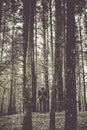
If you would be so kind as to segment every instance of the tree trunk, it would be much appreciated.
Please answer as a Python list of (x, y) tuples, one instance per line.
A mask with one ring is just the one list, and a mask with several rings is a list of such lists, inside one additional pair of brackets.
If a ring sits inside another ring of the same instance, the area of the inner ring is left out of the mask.
[(78, 85), (78, 89), (77, 87), (78, 91), (77, 89), (78, 93), (78, 110), (81, 111), (82, 109), (82, 102), (81, 104), (82, 98), (82, 91), (81, 80), (81, 76), (80, 67), (79, 63), (80, 65), (80, 60), (79, 56), (80, 56), (78, 49), (78, 46), (76, 52), (77, 52), (76, 55), (77, 55), (76, 58), (76, 75), (77, 73), (76, 77), (78, 82), (77, 81)]
[(28, 37), (29, 27), (30, 13), (30, 1), (28, 0), (24, 1), (26, 0), (23, 0), (23, 43), (24, 41), (23, 46), (23, 99), (24, 97), (23, 103), (24, 113), (25, 111), (23, 119), (23, 129), (21, 130), (32, 130), (32, 115), (30, 105), (30, 99), (28, 90), (29, 86), (27, 86), (27, 78), (26, 65), (27, 67), (26, 63), (27, 53)]
[[(45, 82), (47, 94), (47, 100), (48, 98), (47, 105), (47, 111), (49, 111), (49, 88), (48, 75), (48, 53), (46, 41), (46, 22), (47, 24), (46, 17), (47, 13), (46, 9), (45, 11), (46, 7), (48, 8), (45, 1), (46, 0), (42, 0), (42, 6), (43, 10), (42, 15), (43, 20), (42, 18), (43, 30), (43, 51), (44, 65), (44, 72)], [(47, 17), (48, 17), (48, 16), (47, 15)]]
[(35, 69), (35, 65), (34, 52), (34, 19), (36, 7), (36, 0), (32, 0), (31, 3), (31, 8), (30, 21), (30, 44), (29, 42), (30, 46), (31, 50), (30, 49), (31, 53), (31, 68), (32, 82), (32, 109), (35, 113), (36, 109), (36, 78)]
[(0, 112), (0, 115), (3, 115), (3, 109), (4, 99), (5, 91), (5, 87), (3, 92), (2, 99)]
[(13, 15), (12, 18), (13, 16), (13, 21), (12, 34), (12, 49), (11, 62), (12, 66), (11, 64), (11, 83), (10, 96), (10, 100), (8, 112), (10, 114), (15, 114), (16, 112), (16, 106), (15, 102), (13, 102), (15, 99), (14, 95), (15, 91), (14, 86), (15, 88), (14, 83), (14, 70), (15, 72), (14, 62), (15, 58), (14, 60), (14, 13), (12, 10)]
[(51, 99), (52, 97), (51, 102), (51, 109), (50, 116), (49, 129), (51, 130), (55, 130), (56, 129), (55, 126), (55, 114), (56, 106), (55, 108), (56, 104), (56, 101), (55, 103), (56, 99), (56, 87), (54, 83), (54, 80), (53, 82), (52, 92), (51, 95), (52, 95)]
[(55, 126), (55, 112), (56, 108), (55, 110), (56, 106), (55, 108), (56, 104), (56, 101), (55, 103), (56, 99), (56, 85), (55, 87), (53, 82), (52, 93), (51, 92), (52, 95), (51, 106), (50, 119), (49, 126), (49, 130), (55, 130), (56, 129)]
[(71, 0), (67, 0), (67, 36), (66, 51), (66, 83), (65, 81), (66, 87), (66, 106), (65, 121), (65, 130), (76, 130), (77, 128), (77, 114), (76, 99), (76, 86), (75, 71), (75, 17), (74, 19), (75, 15), (75, 0), (73, 1), (74, 0), (69, 1)]
[(1, 25), (2, 13), (2, 4), (3, 0), (1, 0), (0, 5), (0, 31), (1, 29)]
[(57, 92), (58, 96), (57, 94), (58, 98), (57, 96), (58, 100), (57, 105), (58, 106), (57, 110), (60, 111), (62, 111), (63, 107), (62, 109), (63, 97), (63, 86), (62, 71), (62, 65), (61, 50), (61, 45), (62, 37), (61, 39), (62, 35), (62, 17), (61, 12), (62, 14), (61, 4), (61, 0), (55, 0), (56, 12), (56, 34), (55, 49), (55, 70), (54, 71), (55, 75), (53, 76), (57, 76), (55, 78), (55, 80), (56, 78), (55, 83), (57, 87)]
[(1, 55), (1, 63), (3, 59), (3, 57), (4, 45), (5, 34), (5, 30), (6, 20), (6, 8), (4, 11), (4, 15), (3, 28), (3, 37), (2, 42)]
[(52, 68), (52, 81), (53, 79), (53, 68), (54, 70), (53, 66), (54, 67), (53, 63), (54, 65), (53, 54), (53, 32), (52, 28), (53, 30), (52, 19), (52, 0), (50, 0), (50, 26), (51, 38), (50, 36), (51, 40), (51, 56)]

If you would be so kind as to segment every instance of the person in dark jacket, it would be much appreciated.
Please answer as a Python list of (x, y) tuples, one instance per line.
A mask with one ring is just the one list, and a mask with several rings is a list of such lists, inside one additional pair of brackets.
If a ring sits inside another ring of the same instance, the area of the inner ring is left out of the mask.
[(47, 93), (45, 88), (43, 87), (39, 90), (38, 94), (40, 105), (40, 112), (46, 112), (46, 105)]

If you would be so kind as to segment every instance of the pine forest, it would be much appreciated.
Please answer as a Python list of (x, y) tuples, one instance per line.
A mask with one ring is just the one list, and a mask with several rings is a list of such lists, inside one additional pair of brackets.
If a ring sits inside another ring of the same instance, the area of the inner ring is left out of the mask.
[(0, 0), (0, 130), (87, 130), (87, 58), (87, 0)]

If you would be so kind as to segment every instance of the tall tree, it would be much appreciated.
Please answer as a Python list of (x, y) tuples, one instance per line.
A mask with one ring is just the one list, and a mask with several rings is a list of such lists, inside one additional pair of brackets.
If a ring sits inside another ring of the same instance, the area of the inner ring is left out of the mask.
[[(56, 106), (58, 104), (58, 111), (61, 111), (62, 110), (61, 103), (63, 99), (63, 91), (62, 76), (62, 69), (61, 54), (61, 45), (60, 40), (61, 42), (60, 38), (61, 40), (61, 30), (62, 32), (61, 27), (61, 21), (62, 23), (61, 18), (61, 0), (55, 0), (56, 16), (56, 26), (55, 41), (55, 57), (54, 72), (53, 82), (52, 93), (52, 100), (51, 105), (50, 120), (50, 130), (55, 130), (55, 110)], [(58, 102), (57, 104), (56, 103), (56, 94), (58, 97)]]
[(76, 99), (76, 86), (75, 71), (75, 0), (67, 0), (67, 36), (66, 51), (66, 80), (65, 78), (66, 82), (65, 80), (66, 92), (66, 106), (65, 121), (65, 130), (76, 130), (77, 128), (77, 114)]
[(61, 4), (61, 0), (55, 0), (56, 12), (56, 27), (55, 42), (55, 65), (54, 76), (56, 77), (55, 86), (56, 84), (58, 95), (57, 93), (58, 98), (57, 96), (58, 100), (58, 111), (61, 111), (62, 109), (63, 94), (63, 88), (62, 73), (62, 65), (61, 50), (61, 45), (62, 41), (61, 43), (62, 37), (61, 39), (62, 35), (62, 11)]
[(15, 95), (14, 97), (15, 94), (15, 90), (14, 81), (14, 70), (15, 72), (14, 62), (15, 58), (14, 57), (14, 36), (15, 32), (14, 34), (15, 29), (14, 26), (15, 22), (14, 24), (15, 16), (15, 0), (12, 0), (11, 2), (12, 16), (12, 24), (13, 22), (12, 31), (12, 48), (11, 61), (11, 66), (12, 64), (11, 69), (11, 82), (10, 95), (10, 101), (8, 111), (9, 114), (16, 113), (15, 99)]
[(52, 20), (53, 22), (52, 15), (52, 0), (50, 0), (50, 26), (51, 38), (50, 36), (51, 40), (51, 58), (52, 62), (51, 60), (52, 64), (52, 79), (53, 77), (53, 27)]
[(29, 91), (28, 93), (29, 90), (27, 84), (27, 77), (26, 66), (27, 52), (28, 38), (29, 27), (30, 13), (30, 1), (28, 0), (25, 1), (25, 0), (23, 2), (23, 94), (24, 100), (23, 104), (25, 113), (24, 115), (23, 122), (23, 130), (32, 130), (32, 118), (30, 106), (30, 102)]
[(1, 0), (0, 7), (0, 28), (1, 30), (1, 25), (2, 13), (2, 4), (3, 0)]
[(49, 111), (49, 88), (48, 75), (48, 44), (47, 46), (48, 42), (47, 44), (48, 41), (46, 41), (46, 35), (47, 29), (46, 31), (47, 27), (47, 23), (48, 15), (47, 17), (48, 9), (48, 2), (44, 0), (42, 0), (42, 11), (43, 9), (42, 13), (42, 17), (43, 31), (43, 51), (44, 65), (44, 71), (45, 83), (47, 94), (48, 101), (47, 102), (47, 111)]
[(29, 45), (31, 49), (30, 52), (31, 50), (31, 70), (32, 80), (31, 78), (32, 82), (32, 107), (33, 105), (32, 110), (35, 111), (36, 111), (36, 78), (35, 69), (35, 65), (34, 52), (34, 20), (35, 16), (36, 4), (36, 0), (32, 0), (31, 2), (31, 6), (30, 17), (30, 38), (29, 36), (30, 43), (29, 44), (31, 45)]
[(4, 46), (5, 35), (6, 23), (6, 8), (7, 2), (5, 1), (4, 11), (4, 15), (3, 26), (3, 33), (2, 31), (3, 35), (2, 33), (3, 36), (1, 46), (1, 62), (3, 59)]

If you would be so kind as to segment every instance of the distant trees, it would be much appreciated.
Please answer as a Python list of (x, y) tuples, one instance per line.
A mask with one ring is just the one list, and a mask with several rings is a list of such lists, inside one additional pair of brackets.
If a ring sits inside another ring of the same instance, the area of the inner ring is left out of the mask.
[[(86, 4), (84, 0), (82, 3), (78, 4), (77, 8), (76, 17), (77, 15), (76, 24), (76, 48), (77, 46), (76, 53), (76, 60), (77, 58), (76, 62), (77, 60), (76, 65), (76, 75), (77, 73), (76, 78), (76, 80), (78, 84), (77, 88), (78, 87), (77, 91), (78, 93), (78, 100), (77, 98), (78, 102), (78, 106), (80, 111), (85, 111), (86, 109), (86, 82), (85, 78), (86, 80), (86, 77), (85, 64), (86, 66), (85, 62), (86, 64), (85, 59), (85, 55), (86, 47), (85, 49), (86, 43), (84, 39), (86, 34), (84, 27), (85, 27), (85, 24), (82, 26), (82, 21), (84, 24), (83, 20), (84, 22), (85, 16), (84, 17), (85, 9), (85, 4)], [(82, 32), (83, 30), (83, 34)]]
[[(22, 27), (18, 25), (17, 26), (17, 21), (21, 21), (22, 16), (15, 15), (20, 13), (20, 9), (18, 13), (17, 13), (18, 7), (21, 7), (20, 2), (17, 3), (20, 5), (17, 5), (15, 1), (2, 1), (1, 14), (1, 22), (0, 27), (1, 25), (0, 34), (0, 67), (1, 65), (0, 74), (0, 90), (1, 92), (0, 95), (4, 95), (2, 94), (3, 92), (4, 87), (5, 89), (4, 101), (3, 98), (3, 96), (1, 98), (3, 101), (3, 107), (2, 114), (4, 114), (8, 112), (10, 114), (14, 113), (19, 112), (20, 106), (21, 106), (21, 110), (22, 109), (22, 103), (20, 103), (21, 105), (20, 105), (18, 105), (19, 100), (23, 101), (20, 98), (22, 94), (21, 89), (22, 91), (22, 78), (20, 78), (22, 74), (22, 52), (22, 45), (20, 41), (21, 38), (22, 40), (22, 36), (20, 34), (20, 30), (22, 35)], [(21, 36), (20, 37), (20, 38), (17, 37)], [(16, 108), (15, 109), (15, 110), (12, 109)], [(20, 95), (19, 93), (20, 90)], [(7, 4), (8, 2), (8, 6)], [(20, 71), (19, 69), (20, 67)], [(19, 95), (19, 99), (18, 97)]]
[(86, 106), (87, 108), (86, 104), (87, 106), (86, 101), (86, 91), (85, 78), (84, 65), (84, 61), (83, 48), (83, 44), (82, 46), (83, 42), (82, 44), (83, 41), (82, 36), (81, 23), (81, 12), (79, 16), (78, 15), (79, 19), (78, 18), (79, 22), (78, 20), (79, 27), (80, 39), (80, 45), (81, 51), (81, 55), (82, 67), (82, 71), (83, 83), (84, 91), (83, 89), (84, 93), (84, 110), (86, 111), (87, 110)]
[(14, 55), (15, 49), (14, 51), (15, 47), (14, 42), (15, 44), (14, 39), (14, 33), (15, 29), (14, 26), (15, 22), (14, 24), (15, 12), (15, 1), (13, 1), (15, 0), (11, 1), (11, 5), (12, 15), (12, 25), (13, 23), (12, 30), (12, 45), (11, 49), (12, 47), (11, 58), (11, 72), (12, 70), (11, 75), (11, 83), (10, 87), (11, 85), (10, 92), (10, 101), (8, 109), (8, 113), (11, 114), (16, 113), (16, 105), (15, 107), (16, 103), (15, 100), (16, 102), (15, 97), (16, 99), (15, 95), (15, 90), (16, 90), (15, 86), (16, 88), (15, 83), (15, 75), (14, 77), (15, 73), (14, 75), (15, 67), (14, 68), (15, 57), (14, 59), (15, 53)]

